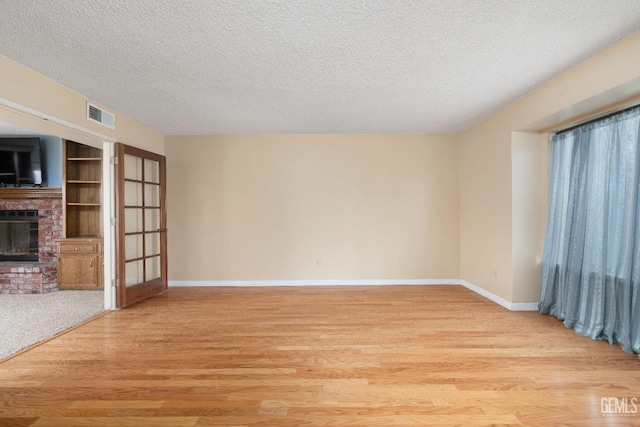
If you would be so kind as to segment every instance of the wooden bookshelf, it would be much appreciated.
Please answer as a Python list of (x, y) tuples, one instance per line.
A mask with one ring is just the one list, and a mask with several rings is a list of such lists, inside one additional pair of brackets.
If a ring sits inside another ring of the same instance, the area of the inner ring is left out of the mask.
[(70, 141), (63, 141), (63, 183), (64, 239), (56, 240), (58, 253), (57, 280), (59, 289), (99, 289), (103, 288), (102, 213), (102, 150)]
[(102, 236), (102, 150), (70, 141), (64, 141), (63, 150), (64, 166), (63, 175), (64, 180), (63, 191), (64, 219), (64, 232), (65, 238), (94, 238)]

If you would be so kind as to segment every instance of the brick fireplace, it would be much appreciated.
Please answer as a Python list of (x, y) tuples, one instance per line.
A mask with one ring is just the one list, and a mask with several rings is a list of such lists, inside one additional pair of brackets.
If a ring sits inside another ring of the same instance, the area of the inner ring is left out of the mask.
[[(37, 260), (27, 261), (20, 260), (0, 261), (0, 293), (29, 294), (47, 293), (57, 291), (57, 279), (56, 269), (57, 257), (55, 240), (63, 237), (63, 217), (61, 188), (0, 188), (0, 211), (14, 212), (6, 217), (27, 214), (14, 214), (18, 212), (37, 212)], [(26, 233), (17, 227), (18, 233)]]

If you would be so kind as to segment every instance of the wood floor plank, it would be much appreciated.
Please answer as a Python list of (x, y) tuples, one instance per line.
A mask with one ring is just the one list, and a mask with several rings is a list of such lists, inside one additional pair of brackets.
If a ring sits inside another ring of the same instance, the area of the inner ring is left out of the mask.
[(31, 425), (33, 427), (58, 427), (62, 426), (69, 427), (116, 427), (127, 426), (150, 427), (194, 427), (199, 419), (196, 417), (105, 417), (86, 417), (82, 418), (60, 417), (52, 417), (50, 418), (41, 418)]
[(610, 398), (640, 400), (640, 360), (605, 342), (592, 341), (564, 327), (557, 319), (532, 312), (510, 312), (460, 286), (344, 287), (234, 288), (176, 288), (130, 308), (105, 315), (0, 364), (0, 426), (247, 426), (528, 425), (640, 425), (640, 413), (612, 414), (602, 413), (601, 400)]
[(4, 427), (28, 427), (33, 425), (38, 419), (37, 417), (30, 418), (28, 417), (15, 418), (3, 417), (0, 416), (0, 425)]

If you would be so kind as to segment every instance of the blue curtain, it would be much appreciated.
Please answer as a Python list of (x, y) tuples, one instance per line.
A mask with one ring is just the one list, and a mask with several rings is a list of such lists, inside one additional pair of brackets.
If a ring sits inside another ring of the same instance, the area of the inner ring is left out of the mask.
[(553, 315), (562, 320), (565, 326), (591, 338), (620, 344), (625, 352), (640, 353), (640, 106), (614, 116), (555, 135), (552, 141), (552, 164), (548, 224), (542, 263), (540, 313)]

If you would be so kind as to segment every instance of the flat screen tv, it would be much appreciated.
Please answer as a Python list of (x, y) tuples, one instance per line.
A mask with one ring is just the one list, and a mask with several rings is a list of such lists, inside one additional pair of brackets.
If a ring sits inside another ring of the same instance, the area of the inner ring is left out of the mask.
[(16, 138), (0, 138), (0, 186), (10, 186), (33, 185), (38, 186), (42, 185), (42, 168), (41, 161), (40, 138), (28, 137)]

